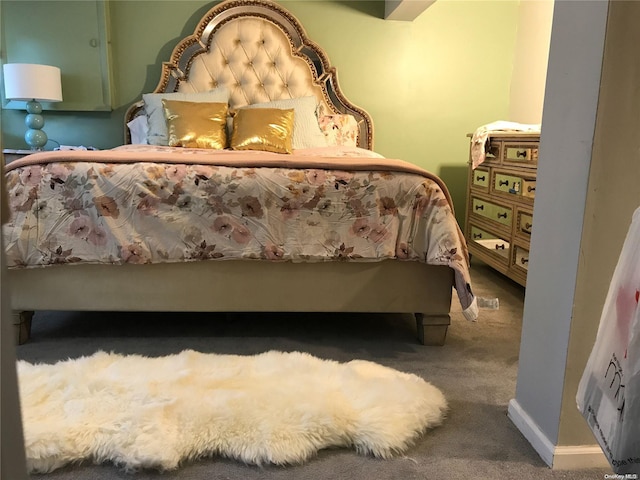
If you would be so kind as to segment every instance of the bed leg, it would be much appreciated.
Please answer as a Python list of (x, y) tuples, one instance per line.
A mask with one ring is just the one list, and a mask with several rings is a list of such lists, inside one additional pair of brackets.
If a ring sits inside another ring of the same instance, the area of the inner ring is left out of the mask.
[(450, 317), (448, 314), (434, 315), (428, 315), (421, 313), (416, 313), (415, 315), (417, 328), (417, 334), (419, 342), (424, 345), (433, 346), (442, 346), (444, 345), (447, 332), (450, 321)]
[(13, 311), (12, 314), (13, 325), (15, 333), (15, 338), (17, 345), (21, 345), (25, 343), (29, 340), (31, 332), (31, 327), (32, 319), (34, 312), (32, 311)]

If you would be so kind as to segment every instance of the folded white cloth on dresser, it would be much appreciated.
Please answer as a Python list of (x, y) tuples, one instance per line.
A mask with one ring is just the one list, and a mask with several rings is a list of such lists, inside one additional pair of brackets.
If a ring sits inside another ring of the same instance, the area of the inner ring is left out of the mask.
[(485, 145), (491, 132), (505, 131), (540, 133), (541, 124), (524, 124), (506, 121), (497, 121), (482, 126), (476, 129), (472, 137), (471, 152), (472, 168), (474, 169), (482, 163), (485, 159), (486, 154), (485, 149)]

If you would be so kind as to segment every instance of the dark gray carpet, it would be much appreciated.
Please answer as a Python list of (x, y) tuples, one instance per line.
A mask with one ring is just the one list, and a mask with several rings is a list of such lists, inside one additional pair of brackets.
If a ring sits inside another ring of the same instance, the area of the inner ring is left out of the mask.
[(471, 324), (462, 318), (458, 302), (454, 299), (452, 321), (445, 347), (423, 347), (416, 342), (414, 319), (408, 315), (279, 314), (151, 314), (38, 312), (34, 317), (32, 341), (18, 348), (18, 357), (29, 361), (49, 362), (91, 354), (100, 349), (126, 354), (134, 353), (155, 356), (179, 352), (186, 348), (215, 353), (252, 354), (274, 349), (285, 351), (304, 351), (320, 357), (344, 361), (358, 358), (372, 361), (421, 376), (441, 389), (449, 401), (450, 412), (443, 425), (428, 432), (403, 456), (388, 461), (361, 456), (348, 449), (325, 450), (302, 466), (257, 468), (224, 458), (211, 458), (185, 464), (181, 469), (171, 472), (146, 471), (128, 474), (109, 464), (97, 466), (86, 464), (68, 467), (38, 478), (66, 480), (161, 479), (224, 479), (229, 480), (274, 479), (343, 479), (356, 480), (389, 479), (538, 479), (599, 480), (612, 471), (596, 469), (568, 472), (550, 470), (507, 417), (507, 406), (515, 391), (524, 289), (480, 263), (473, 263), (472, 274), (476, 294), (485, 297), (499, 297), (499, 310), (483, 310), (479, 322)]

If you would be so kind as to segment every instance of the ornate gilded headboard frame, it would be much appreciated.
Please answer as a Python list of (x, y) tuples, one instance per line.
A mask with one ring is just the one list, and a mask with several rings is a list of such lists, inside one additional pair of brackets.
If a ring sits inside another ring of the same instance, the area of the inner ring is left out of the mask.
[[(174, 49), (168, 62), (163, 62), (161, 78), (154, 92), (158, 93), (183, 91), (187, 92), (204, 91), (215, 87), (224, 86), (235, 92), (230, 101), (232, 109), (250, 103), (314, 94), (319, 102), (319, 114), (349, 114), (355, 117), (359, 126), (358, 147), (373, 149), (373, 123), (369, 114), (346, 99), (339, 86), (336, 69), (330, 65), (327, 54), (316, 44), (308, 38), (300, 22), (289, 12), (274, 2), (267, 0), (228, 0), (210, 9), (197, 26), (193, 34), (181, 40)], [(270, 64), (262, 64), (263, 72), (268, 67), (272, 70), (270, 79), (280, 81), (280, 91), (268, 91), (260, 77), (261, 73), (255, 68), (248, 53), (242, 58), (234, 54), (234, 62), (244, 61), (244, 69), (242, 83), (228, 66), (229, 60), (223, 52), (234, 50), (246, 53), (242, 37), (251, 38), (248, 48), (257, 53), (265, 53), (260, 58), (269, 58)], [(130, 143), (129, 133), (126, 123), (143, 112), (143, 102), (139, 101), (130, 107), (125, 114), (125, 143)], [(286, 52), (288, 58), (272, 58), (267, 56), (283, 54), (282, 48), (269, 52), (266, 48), (273, 42), (277, 47), (285, 36), (291, 50)], [(268, 40), (264, 37), (257, 41), (263, 45), (256, 46), (256, 29), (269, 35)], [(298, 92), (293, 92), (287, 82), (287, 77), (300, 86)], [(196, 83), (189, 78), (195, 70), (199, 78)], [(237, 32), (238, 36), (231, 40), (229, 32)], [(245, 72), (251, 73), (245, 85)], [(203, 71), (208, 75), (206, 81), (202, 80)], [(219, 45), (220, 36), (227, 44)], [(279, 70), (277, 63), (281, 60), (283, 67)], [(309, 68), (300, 68), (304, 63)]]

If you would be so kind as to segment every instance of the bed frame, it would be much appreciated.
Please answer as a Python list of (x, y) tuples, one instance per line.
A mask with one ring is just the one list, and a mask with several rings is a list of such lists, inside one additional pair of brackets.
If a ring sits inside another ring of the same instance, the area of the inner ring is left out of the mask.
[[(17, 340), (21, 344), (29, 338), (32, 314), (37, 310), (98, 311), (289, 312), (334, 312), (415, 313), (418, 341), (428, 345), (443, 345), (450, 319), (454, 270), (445, 266), (433, 266), (411, 261), (386, 260), (380, 262), (278, 263), (226, 260), (220, 261), (141, 265), (63, 265), (40, 268), (10, 270), (8, 274)], [(367, 112), (349, 102), (339, 88), (336, 70), (330, 64), (324, 51), (307, 37), (302, 26), (294, 16), (277, 4), (263, 0), (230, 0), (214, 7), (201, 19), (193, 34), (181, 41), (175, 48), (168, 62), (163, 63), (161, 78), (154, 92), (198, 92), (225, 85), (231, 92), (230, 108), (263, 101), (313, 95), (319, 100), (319, 114), (352, 114), (359, 125), (358, 146), (373, 149), (373, 123)], [(141, 100), (130, 107), (125, 116), (125, 124), (144, 111)], [(125, 143), (130, 143), (128, 129), (125, 127)]]

